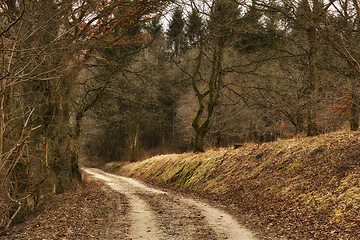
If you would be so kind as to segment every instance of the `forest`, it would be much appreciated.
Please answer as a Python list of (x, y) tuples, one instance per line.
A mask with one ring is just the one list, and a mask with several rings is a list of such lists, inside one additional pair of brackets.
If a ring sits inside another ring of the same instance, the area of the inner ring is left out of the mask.
[(5, 0), (0, 3), (0, 228), (6, 228), (22, 221), (52, 195), (61, 193), (69, 189), (74, 181), (81, 181), (78, 162), (82, 159), (99, 159), (105, 162), (116, 161), (138, 161), (157, 154), (191, 152), (203, 152), (209, 149), (233, 146), (248, 142), (260, 143), (300, 135), (309, 137), (345, 129), (355, 131), (359, 129), (360, 24), (360, 3), (356, 0), (175, 0)]

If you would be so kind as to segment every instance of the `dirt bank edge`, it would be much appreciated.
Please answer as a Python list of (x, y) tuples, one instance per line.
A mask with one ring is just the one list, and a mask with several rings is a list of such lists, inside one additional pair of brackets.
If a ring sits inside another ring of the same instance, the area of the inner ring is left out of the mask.
[(357, 239), (360, 234), (360, 221), (359, 217), (360, 203), (360, 173), (359, 169), (360, 155), (360, 132), (338, 132), (311, 138), (298, 138), (259, 145), (255, 144), (246, 144), (237, 150), (229, 149), (213, 150), (198, 154), (191, 153), (156, 156), (141, 162), (126, 165), (108, 164), (105, 169), (111, 169), (122, 175), (133, 177), (160, 186), (214, 200), (238, 215), (244, 225), (251, 229), (256, 229), (262, 232), (263, 238), (314, 239)]

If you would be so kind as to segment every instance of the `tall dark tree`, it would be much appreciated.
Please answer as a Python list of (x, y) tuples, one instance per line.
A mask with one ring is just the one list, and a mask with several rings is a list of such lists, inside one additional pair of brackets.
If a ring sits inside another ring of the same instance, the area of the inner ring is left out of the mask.
[(176, 8), (173, 13), (172, 16), (169, 26), (169, 28), (166, 34), (167, 34), (169, 46), (175, 55), (180, 55), (181, 52), (184, 44), (184, 32), (185, 22), (183, 18), (183, 12), (180, 8)]
[(319, 60), (319, 42), (317, 30), (316, 26), (318, 25), (321, 20), (322, 9), (321, 8), (321, 3), (317, 0), (313, 0), (313, 7), (311, 8), (308, 0), (303, 1), (304, 7), (304, 13), (308, 21), (305, 27), (307, 33), (309, 46), (310, 50), (308, 55), (309, 61), (309, 97), (307, 111), (307, 136), (315, 136), (319, 134), (319, 129), (317, 121), (317, 104), (318, 100), (319, 80), (318, 62)]
[[(195, 132), (194, 147), (193, 152), (205, 152), (205, 142), (206, 136), (212, 127), (214, 123), (216, 112), (222, 96), (223, 92), (225, 71), (223, 67), (224, 53), (225, 49), (232, 41), (235, 23), (239, 15), (238, 5), (232, 1), (222, 1), (214, 1), (211, 8), (206, 39), (202, 40), (199, 46), (199, 52), (193, 72), (191, 75), (192, 85), (198, 101), (198, 109), (195, 118), (193, 119), (192, 126)], [(210, 64), (211, 70), (209, 74), (202, 73), (201, 68), (203, 65), (207, 55), (207, 51), (209, 51), (211, 56)], [(202, 91), (202, 82), (206, 81), (206, 89)], [(203, 76), (207, 75), (208, 79), (204, 80)]]
[(264, 34), (265, 30), (262, 25), (260, 20), (263, 15), (259, 8), (257, 4), (257, 0), (252, 0), (251, 5), (244, 9), (246, 12), (236, 24), (238, 29), (243, 29), (238, 33), (237, 40), (235, 46), (240, 52), (245, 53), (249, 53), (255, 51), (264, 46)]
[[(307, 133), (308, 136), (315, 136), (319, 134), (319, 129), (317, 116), (319, 96), (319, 71), (318, 67), (319, 61), (319, 50), (320, 46), (317, 26), (323, 21), (322, 16), (327, 11), (321, 1), (315, 0), (311, 1), (307, 0), (299, 0), (301, 1), (294, 2), (282, 1), (282, 6), (269, 5), (268, 8), (271, 12), (276, 9), (282, 13), (284, 17), (289, 19), (293, 24), (293, 37), (298, 37), (299, 39), (306, 37), (306, 44), (308, 49), (304, 48), (307, 58), (307, 63), (309, 78), (308, 76), (307, 91)], [(292, 11), (288, 12), (290, 8)]]
[(186, 33), (186, 36), (188, 41), (190, 45), (192, 45), (196, 43), (200, 40), (204, 25), (203, 21), (200, 15), (197, 11), (192, 11), (188, 18)]
[(156, 17), (152, 19), (151, 20), (149, 23), (145, 25), (145, 29), (151, 38), (155, 39), (158, 36), (162, 34), (163, 28), (162, 24), (160, 20), (160, 18)]

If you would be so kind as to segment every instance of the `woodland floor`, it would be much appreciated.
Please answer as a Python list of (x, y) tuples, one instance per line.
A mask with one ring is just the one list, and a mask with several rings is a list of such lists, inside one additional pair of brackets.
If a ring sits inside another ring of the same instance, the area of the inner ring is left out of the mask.
[[(171, 194), (152, 194), (148, 192), (137, 192), (136, 196), (150, 208), (145, 211), (154, 213), (155, 226), (147, 226), (149, 236), (133, 236), (132, 232), (133, 224), (131, 217), (132, 206), (130, 197), (112, 189), (103, 182), (85, 174), (83, 183), (75, 190), (56, 196), (43, 206), (41, 212), (29, 218), (27, 222), (12, 227), (8, 232), (0, 232), (0, 240), (25, 239), (77, 239), (81, 240), (98, 239), (110, 240), (121, 239), (129, 240), (134, 239), (217, 239), (235, 239), (226, 236), (209, 224), (208, 217), (195, 203), (184, 204), (181, 199), (183, 195), (170, 191)], [(239, 223), (252, 231), (257, 239), (359, 239), (354, 231), (349, 232), (341, 225), (328, 223), (323, 216), (307, 207), (284, 199), (275, 201), (272, 196), (252, 196), (242, 197), (240, 192), (234, 192), (232, 196), (221, 198), (213, 196), (195, 196), (213, 200), (211, 205), (231, 213)], [(157, 232), (162, 235), (150, 235)]]
[(139, 239), (156, 240), (181, 240), (199, 240), (203, 239), (216, 240), (231, 239), (236, 240), (240, 239), (247, 240), (255, 239), (252, 233), (243, 228), (233, 217), (220, 209), (214, 208), (199, 200), (194, 200), (174, 192), (166, 192), (148, 187), (130, 179), (124, 181), (116, 176), (105, 173), (100, 170), (95, 169), (91, 171), (92, 176), (86, 173), (83, 184), (73, 191), (58, 195), (44, 205), (40, 214), (32, 216), (27, 222), (12, 227), (9, 231), (0, 233), (0, 239), (10, 240), (15, 239), (62, 239), (77, 239), (81, 240), (94, 239), (114, 240), (118, 239), (125, 240)]
[(72, 239), (80, 240), (103, 239), (127, 239), (127, 233), (130, 225), (126, 217), (129, 209), (125, 196), (114, 191), (97, 180), (84, 174), (84, 181), (76, 189), (54, 197), (53, 199), (45, 203), (39, 212), (33, 215), (24, 223), (15, 226), (5, 232), (0, 232), (0, 240), (6, 240), (20, 239), (23, 240), (36, 239), (47, 240), (54, 239), (59, 240)]

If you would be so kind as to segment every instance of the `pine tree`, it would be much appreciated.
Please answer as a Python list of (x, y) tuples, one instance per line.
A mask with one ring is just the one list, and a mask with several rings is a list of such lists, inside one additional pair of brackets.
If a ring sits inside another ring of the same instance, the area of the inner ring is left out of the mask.
[(154, 39), (155, 38), (162, 33), (163, 29), (161, 28), (163, 28), (159, 18), (153, 18), (150, 22), (150, 23), (145, 26), (145, 29), (150, 37)]
[(180, 8), (176, 8), (172, 16), (172, 18), (167, 33), (170, 49), (172, 49), (175, 55), (179, 55), (181, 51), (184, 44), (184, 32), (185, 22), (183, 18), (183, 13), (181, 9)]
[(200, 40), (203, 29), (204, 24), (202, 19), (198, 13), (199, 12), (194, 11), (193, 10), (188, 19), (187, 30), (186, 36), (189, 44), (191, 45), (195, 44)]
[(239, 33), (237, 42), (234, 44), (239, 51), (247, 53), (255, 51), (264, 46), (265, 43), (264, 30), (260, 23), (260, 18), (262, 17), (262, 13), (260, 11), (257, 6), (257, 0), (252, 0), (252, 2), (244, 16), (243, 16), (239, 22), (237, 27), (243, 30)]
[(240, 16), (240, 10), (237, 3), (233, 1), (227, 0), (216, 0), (211, 11), (211, 17), (209, 21), (208, 27), (210, 35), (226, 38), (228, 40), (232, 39), (234, 32), (237, 28), (237, 23)]

